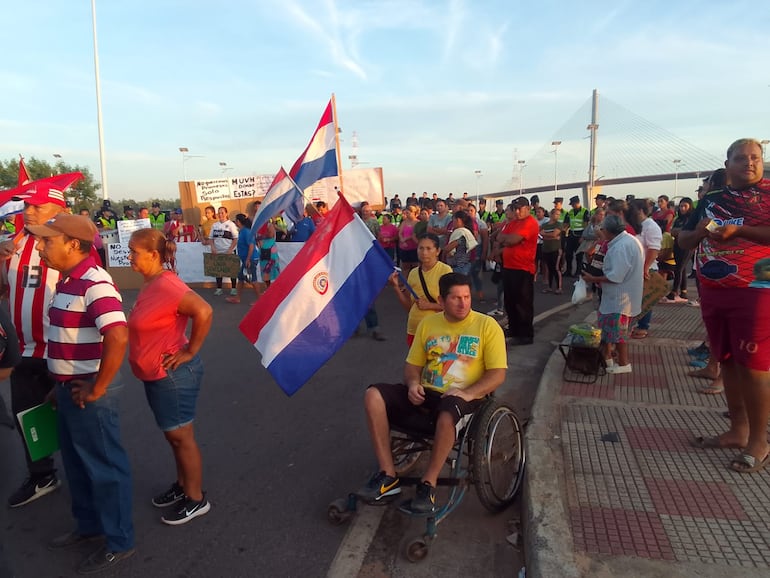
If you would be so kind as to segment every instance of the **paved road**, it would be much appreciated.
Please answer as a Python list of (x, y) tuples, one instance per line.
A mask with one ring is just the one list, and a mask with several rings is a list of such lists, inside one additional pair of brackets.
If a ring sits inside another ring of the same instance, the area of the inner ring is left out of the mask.
[[(160, 511), (150, 505), (150, 496), (166, 488), (175, 476), (171, 454), (148, 409), (141, 386), (124, 366), (128, 384), (124, 393), (122, 415), (123, 438), (133, 466), (137, 555), (116, 570), (115, 576), (324, 576), (345, 535), (345, 528), (333, 527), (325, 519), (328, 501), (360, 485), (373, 466), (360, 399), (367, 383), (399, 380), (406, 351), (404, 339), (405, 316), (388, 290), (378, 300), (381, 325), (389, 341), (380, 343), (364, 337), (354, 338), (292, 398), (287, 398), (259, 363), (259, 355), (236, 328), (248, 305), (230, 305), (203, 289), (204, 296), (216, 305), (214, 326), (202, 354), (207, 369), (195, 427), (204, 457), (204, 481), (213, 507), (209, 515), (184, 526), (171, 528), (160, 523)], [(45, 548), (46, 540), (71, 528), (67, 488), (18, 510), (0, 509), (0, 540), (18, 577), (69, 576), (84, 552), (50, 553)], [(0, 496), (4, 499), (24, 477), (23, 458), (16, 434), (0, 427)], [(568, 300), (568, 296), (537, 295), (536, 312), (543, 311)], [(137, 293), (129, 290), (123, 296), (129, 309)], [(0, 394), (9, 400), (8, 384), (0, 383)], [(479, 311), (491, 308), (488, 304), (480, 304)]]

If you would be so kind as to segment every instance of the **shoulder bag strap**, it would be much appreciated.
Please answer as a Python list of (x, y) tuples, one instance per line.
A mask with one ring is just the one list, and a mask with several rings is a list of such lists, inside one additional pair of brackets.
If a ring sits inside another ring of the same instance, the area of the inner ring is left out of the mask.
[(430, 303), (436, 303), (435, 297), (433, 298), (428, 289), (426, 284), (422, 270), (420, 266), (418, 266), (418, 273), (422, 288), (426, 297)]

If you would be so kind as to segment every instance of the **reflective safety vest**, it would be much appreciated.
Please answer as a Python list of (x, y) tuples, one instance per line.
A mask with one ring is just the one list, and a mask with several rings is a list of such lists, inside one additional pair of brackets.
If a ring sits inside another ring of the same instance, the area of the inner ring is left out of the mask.
[(107, 219), (103, 217), (99, 217), (99, 221), (104, 229), (116, 229), (117, 225), (116, 224), (116, 220), (114, 219)]
[(589, 214), (588, 210), (584, 207), (581, 207), (576, 213), (574, 209), (567, 212), (565, 216), (564, 222), (568, 224), (571, 233), (578, 234), (582, 232), (586, 224), (586, 218)]
[(149, 214), (149, 218), (152, 227), (156, 229), (163, 230), (165, 223), (165, 214), (161, 211), (157, 216), (152, 213)]
[(500, 214), (496, 212), (494, 212), (490, 213), (488, 221), (494, 224), (501, 222), (505, 220), (505, 211), (502, 212), (504, 213)]
[(491, 214), (490, 212), (485, 210), (485, 211), (478, 213), (479, 218), (483, 221), (488, 222), (490, 218)]

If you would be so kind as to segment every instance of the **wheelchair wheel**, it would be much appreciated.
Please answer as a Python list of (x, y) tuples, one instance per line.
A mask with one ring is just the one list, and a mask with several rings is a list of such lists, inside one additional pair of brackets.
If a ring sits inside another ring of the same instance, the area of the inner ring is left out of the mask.
[(482, 407), (473, 419), (471, 436), (472, 448), (470, 456), (474, 483), (478, 497), (483, 506), (491, 512), (497, 512), (502, 510), (513, 502), (521, 486), (526, 459), (522, 431), (519, 420), (512, 409), (495, 401), (491, 401)]
[(403, 433), (395, 431), (391, 433), (391, 445), (393, 457), (397, 475), (402, 476), (406, 475), (416, 464), (422, 454), (422, 445)]

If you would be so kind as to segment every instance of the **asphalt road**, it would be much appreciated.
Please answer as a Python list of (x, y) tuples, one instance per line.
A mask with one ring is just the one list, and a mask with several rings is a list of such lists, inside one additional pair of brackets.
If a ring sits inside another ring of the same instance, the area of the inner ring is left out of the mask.
[[(332, 527), (325, 518), (328, 502), (363, 484), (373, 465), (362, 407), (362, 392), (370, 382), (400, 380), (405, 353), (405, 315), (388, 288), (376, 302), (382, 330), (389, 340), (380, 343), (365, 337), (354, 338), (294, 396), (288, 399), (260, 364), (260, 356), (236, 329), (249, 304), (231, 305), (213, 296), (213, 289), (200, 291), (215, 307), (214, 325), (202, 353), (206, 371), (195, 425), (204, 460), (204, 484), (213, 507), (209, 514), (184, 526), (170, 527), (160, 523), (161, 511), (151, 505), (150, 498), (167, 487), (175, 476), (171, 453), (148, 408), (141, 384), (131, 376), (127, 363), (123, 365), (127, 384), (123, 394), (122, 419), (123, 439), (133, 467), (135, 529), (137, 534), (137, 555), (117, 567), (113, 576), (231, 576), (325, 576), (346, 532), (345, 527)], [(89, 550), (59, 553), (45, 550), (47, 540), (72, 528), (66, 483), (61, 490), (19, 509), (0, 508), (0, 541), (17, 577), (75, 576), (74, 567)], [(24, 461), (17, 434), (0, 426), (0, 496), (4, 500), (25, 477)], [(569, 295), (557, 296), (536, 294), (536, 314), (569, 300)], [(135, 290), (123, 293), (127, 311), (136, 297)], [(8, 381), (0, 383), (0, 394), (9, 402)], [(493, 307), (488, 303), (475, 307), (484, 312)], [(539, 373), (530, 378), (536, 385)]]

